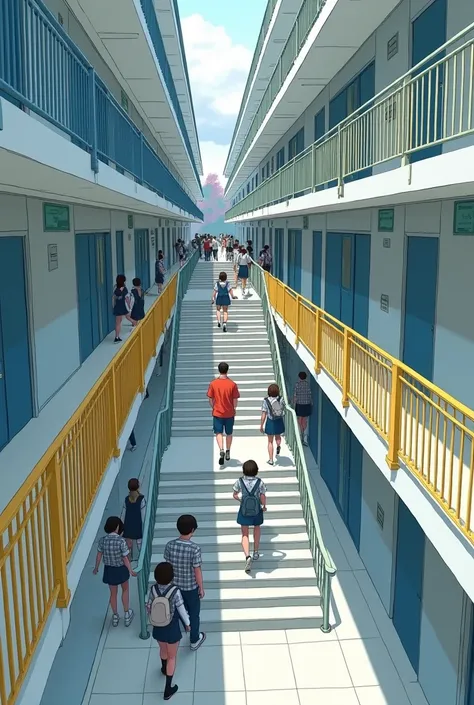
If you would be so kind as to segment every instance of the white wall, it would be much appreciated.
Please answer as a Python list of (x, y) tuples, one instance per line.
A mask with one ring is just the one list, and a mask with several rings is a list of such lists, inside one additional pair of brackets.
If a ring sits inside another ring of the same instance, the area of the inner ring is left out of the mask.
[[(390, 484), (383, 476), (369, 455), (364, 450), (363, 458), (361, 521), (360, 544), (360, 555), (387, 612), (390, 613), (392, 573), (392, 556), (394, 537), (394, 522), (396, 502), (396, 494)], [(382, 507), (384, 514), (384, 523), (383, 529), (377, 521), (377, 503)]]
[(441, 558), (432, 544), (427, 539), (425, 549), (419, 669), (419, 680), (430, 705), (445, 705), (456, 702), (461, 645), (463, 638), (463, 591), (453, 575)]

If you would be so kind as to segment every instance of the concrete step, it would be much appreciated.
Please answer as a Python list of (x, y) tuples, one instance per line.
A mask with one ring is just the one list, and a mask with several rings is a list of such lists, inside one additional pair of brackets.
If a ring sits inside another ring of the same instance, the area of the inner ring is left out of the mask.
[[(202, 437), (213, 437), (214, 435), (212, 427), (198, 427), (194, 426), (194, 428), (186, 427), (184, 424), (183, 427), (177, 426), (172, 426), (171, 433), (172, 437), (187, 437), (191, 438)], [(235, 425), (234, 429), (242, 435), (257, 437), (261, 436), (260, 430), (254, 425), (241, 425), (239, 426)]]
[[(275, 550), (265, 552), (263, 549), (260, 558), (254, 564), (260, 571), (278, 571), (282, 568), (298, 568), (313, 567), (313, 561), (310, 549), (294, 549), (283, 552)], [(239, 551), (202, 552), (202, 558), (205, 572), (212, 571), (234, 570), (240, 568), (244, 562), (243, 551)], [(156, 565), (162, 561), (162, 556), (158, 553), (151, 556), (152, 565)]]
[[(254, 562), (251, 575), (244, 572), (243, 560), (240, 568), (221, 570), (205, 570), (205, 588), (210, 589), (234, 588), (247, 589), (251, 587), (262, 589), (269, 587), (280, 587), (291, 588), (297, 586), (316, 586), (316, 579), (313, 567), (280, 568), (272, 570), (261, 569), (258, 565), (259, 561)], [(244, 554), (240, 553), (241, 560)], [(149, 578), (153, 580), (152, 573)]]
[[(229, 521), (236, 520), (238, 509), (238, 504), (235, 500), (233, 505), (217, 505), (219, 506), (205, 505), (199, 506), (190, 501), (189, 504), (183, 502), (172, 505), (165, 504), (157, 508), (156, 515), (157, 521), (165, 521), (169, 518), (176, 518), (181, 514), (195, 514), (200, 522), (225, 521)], [(278, 504), (270, 505), (264, 519), (271, 518), (277, 520), (280, 518), (301, 518), (303, 515), (301, 504)]]
[[(309, 539), (305, 530), (299, 532), (284, 534), (268, 534), (262, 532), (260, 544), (260, 550), (264, 553), (267, 551), (283, 551), (309, 549)], [(241, 543), (241, 537), (239, 533), (235, 532), (231, 534), (200, 535), (198, 542), (204, 552), (208, 551), (212, 552), (216, 552), (220, 550), (227, 552), (231, 551), (241, 554), (242, 550)], [(152, 545), (152, 549), (153, 553), (162, 556), (169, 537), (154, 537)]]
[[(241, 395), (244, 390), (247, 395), (247, 391), (257, 382), (259, 385), (262, 383), (264, 391), (266, 393), (269, 385), (275, 381), (274, 375), (268, 374), (266, 375), (258, 375), (259, 380), (249, 379), (246, 375), (242, 375), (235, 378), (235, 381), (238, 385)], [(207, 392), (207, 386), (213, 378), (213, 377), (206, 376), (198, 378), (190, 376), (189, 378), (185, 378), (177, 379), (175, 385), (177, 389), (184, 386), (204, 390), (203, 395), (205, 396)], [(234, 379), (234, 374), (230, 376)]]
[(294, 606), (272, 607), (258, 607), (242, 609), (227, 608), (215, 609), (206, 609), (204, 600), (201, 609), (201, 622), (203, 630), (209, 632), (234, 631), (248, 631), (279, 630), (293, 628), (319, 628), (322, 624), (322, 608), (318, 606)]
[[(174, 398), (174, 404), (187, 404), (194, 405), (205, 402), (207, 409), (210, 409), (207, 398), (207, 387), (204, 389), (196, 389), (193, 394), (192, 389), (188, 392), (178, 389), (175, 391)], [(239, 399), (239, 405), (246, 402), (253, 402), (253, 400), (257, 399), (261, 401), (267, 393), (267, 387), (261, 386), (253, 389), (245, 388), (240, 388), (241, 397)], [(209, 382), (212, 380), (209, 377)]]
[[(192, 491), (191, 487), (189, 492), (185, 492), (185, 487), (179, 494), (170, 492), (164, 493), (160, 482), (160, 492), (157, 505), (158, 511), (163, 507), (176, 503), (185, 505), (190, 501), (198, 506), (206, 506), (209, 504), (218, 507), (230, 506), (234, 509), (238, 506), (232, 495), (232, 482), (227, 485), (227, 491), (219, 491), (219, 488), (213, 491), (203, 492), (200, 484), (199, 492)], [(273, 506), (277, 504), (299, 504), (300, 495), (298, 489), (277, 491), (278, 490), (270, 489), (268, 485), (266, 494), (269, 505)], [(292, 486), (297, 488), (296, 483)]]
[[(194, 468), (190, 470), (187, 465), (174, 465), (169, 468), (164, 462), (160, 476), (160, 480), (179, 479), (179, 482), (185, 484), (192, 483), (193, 486), (207, 480), (213, 482), (217, 479), (233, 483), (242, 472), (241, 465), (234, 460), (228, 461), (235, 464), (216, 468), (211, 466), (207, 458), (203, 460), (198, 457), (193, 460)], [(271, 466), (265, 463), (261, 465), (259, 475), (265, 483), (271, 479), (280, 480), (285, 480), (292, 477), (296, 479), (296, 470), (294, 465), (288, 466), (277, 465)]]
[[(294, 533), (295, 529), (306, 530), (306, 525), (304, 519), (300, 517), (295, 518), (291, 517), (287, 518), (279, 517), (277, 518), (265, 518), (264, 529), (269, 535), (273, 533)], [(228, 534), (238, 531), (238, 526), (234, 518), (233, 520), (227, 519), (199, 522), (199, 536), (204, 535), (214, 535), (217, 533)], [(165, 520), (156, 522), (154, 533), (155, 537), (161, 536), (174, 537), (176, 533), (176, 520), (168, 521)]]
[[(168, 494), (178, 499), (184, 498), (189, 494), (195, 499), (201, 496), (223, 498), (225, 495), (223, 490), (227, 491), (233, 484), (231, 479), (222, 478), (221, 476), (214, 477), (207, 474), (199, 478), (199, 493), (196, 493), (194, 484), (192, 487), (186, 487), (182, 479), (176, 480), (165, 479), (161, 478), (159, 484), (159, 500), (164, 499)], [(280, 477), (267, 477), (263, 480), (267, 486), (268, 497), (286, 492), (291, 493), (287, 496), (293, 497), (293, 492), (298, 492), (298, 481), (296, 476)]]

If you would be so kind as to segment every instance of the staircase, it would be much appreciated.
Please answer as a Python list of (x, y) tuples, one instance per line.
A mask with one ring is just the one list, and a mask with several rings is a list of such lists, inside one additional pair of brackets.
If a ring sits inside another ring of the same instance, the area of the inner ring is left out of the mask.
[[(269, 385), (274, 379), (270, 348), (260, 302), (255, 291), (247, 299), (238, 291), (239, 300), (232, 303), (227, 334), (216, 326), (215, 307), (210, 304), (212, 288), (222, 270), (233, 280), (232, 264), (198, 262), (182, 305), (172, 425), (172, 442), (162, 461), (152, 555), (152, 568), (161, 560), (165, 543), (176, 536), (176, 519), (181, 513), (195, 514), (199, 525), (195, 540), (202, 547), (204, 580), (206, 595), (201, 607), (202, 628), (211, 632), (320, 627), (322, 623), (322, 612), (306, 527), (302, 511), (294, 462), (284, 444), (278, 464), (269, 467), (265, 440), (259, 432), (261, 403)], [(240, 529), (236, 523), (237, 505), (232, 496), (232, 485), (240, 475), (242, 462), (250, 458), (257, 460), (262, 480), (268, 485), (268, 507), (262, 532), (261, 555), (248, 576), (244, 571), (244, 559), (240, 543)], [(223, 469), (218, 466), (218, 451), (212, 433), (211, 411), (206, 395), (208, 384), (217, 374), (217, 366), (223, 360), (230, 365), (229, 376), (238, 384), (241, 394), (236, 420), (231, 460)]]

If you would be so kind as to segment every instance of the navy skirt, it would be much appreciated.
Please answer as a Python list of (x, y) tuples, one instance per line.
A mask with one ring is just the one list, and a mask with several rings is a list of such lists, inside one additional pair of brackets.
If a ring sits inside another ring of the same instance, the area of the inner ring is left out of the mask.
[(225, 294), (223, 295), (218, 295), (215, 302), (216, 306), (222, 306), (229, 307), (231, 304), (231, 300), (229, 294)]
[(110, 586), (119, 586), (129, 581), (130, 575), (128, 568), (124, 565), (118, 567), (112, 566), (104, 565), (103, 579), (103, 583), (104, 583)]
[(125, 316), (129, 313), (126, 304), (124, 300), (121, 300), (117, 302), (113, 308), (113, 315), (116, 316)]
[(237, 517), (237, 523), (241, 526), (261, 526), (264, 521), (264, 514), (262, 510), (260, 512), (257, 516), (253, 517), (244, 517), (241, 512), (240, 508)]
[(312, 413), (312, 404), (296, 404), (295, 406), (295, 410), (297, 417), (304, 418), (310, 417)]
[(238, 274), (238, 278), (243, 279), (247, 279), (249, 274), (249, 269), (247, 265), (240, 265), (239, 267)]
[(285, 428), (284, 419), (279, 417), (280, 418), (271, 419), (267, 417), (264, 430), (265, 434), (269, 436), (282, 435), (285, 433)]
[(156, 273), (155, 282), (157, 284), (163, 284), (164, 282), (164, 274), (160, 272)]
[(176, 609), (172, 619), (169, 625), (162, 627), (158, 627), (154, 626), (152, 634), (156, 641), (168, 644), (174, 644), (180, 641), (182, 636), (180, 625), (180, 620), (178, 611)]

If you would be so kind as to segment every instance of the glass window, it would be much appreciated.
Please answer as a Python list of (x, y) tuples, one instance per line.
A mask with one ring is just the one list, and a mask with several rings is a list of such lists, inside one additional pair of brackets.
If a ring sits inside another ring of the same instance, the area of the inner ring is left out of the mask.
[(352, 271), (352, 241), (351, 237), (344, 237), (342, 245), (342, 272), (341, 283), (343, 288), (347, 290), (351, 289)]
[(271, 161), (271, 174), (275, 173), (274, 172), (275, 162), (275, 160), (274, 156), (272, 156)]

